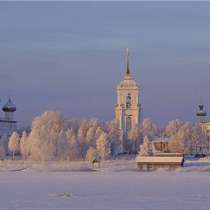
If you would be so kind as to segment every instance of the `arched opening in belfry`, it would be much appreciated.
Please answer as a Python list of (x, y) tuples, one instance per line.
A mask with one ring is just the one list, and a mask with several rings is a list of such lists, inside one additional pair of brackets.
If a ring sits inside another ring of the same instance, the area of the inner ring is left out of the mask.
[(126, 107), (127, 109), (131, 107), (131, 94), (129, 92), (128, 95), (126, 97)]
[(125, 122), (126, 126), (126, 131), (129, 131), (131, 128), (131, 116), (127, 116), (126, 119), (126, 124)]

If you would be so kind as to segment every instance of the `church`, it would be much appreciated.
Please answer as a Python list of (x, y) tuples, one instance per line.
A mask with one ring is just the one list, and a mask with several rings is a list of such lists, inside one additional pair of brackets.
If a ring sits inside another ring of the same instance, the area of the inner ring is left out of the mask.
[(210, 134), (210, 122), (208, 122), (207, 117), (207, 113), (204, 108), (204, 104), (201, 103), (198, 105), (199, 109), (196, 114), (197, 118), (197, 123), (198, 123), (200, 124), (202, 128), (204, 128), (207, 132), (208, 133)]
[(9, 99), (6, 104), (2, 107), (2, 110), (4, 114), (3, 117), (0, 117), (0, 136), (4, 135), (10, 135), (13, 131), (17, 130), (17, 122), (18, 121), (14, 120), (14, 114), (16, 110), (16, 106), (13, 103), (11, 99)]
[[(129, 52), (127, 48), (126, 53), (126, 66), (124, 79), (118, 84), (117, 89), (117, 102), (115, 106), (115, 120), (123, 134), (123, 141), (125, 141), (127, 135), (129, 131), (140, 123), (140, 113), (141, 109), (140, 98), (140, 89), (138, 83), (132, 78), (130, 65), (129, 58)], [(123, 143), (124, 146), (124, 142)]]

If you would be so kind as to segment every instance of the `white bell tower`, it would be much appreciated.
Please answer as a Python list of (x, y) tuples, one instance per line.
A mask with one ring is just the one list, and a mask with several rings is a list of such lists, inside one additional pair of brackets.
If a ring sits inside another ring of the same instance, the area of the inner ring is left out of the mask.
[(119, 125), (119, 127), (123, 132), (125, 134), (131, 129), (133, 128), (140, 123), (140, 114), (141, 106), (139, 102), (140, 89), (139, 86), (136, 81), (132, 79), (129, 61), (129, 52), (127, 48), (126, 53), (126, 69), (124, 78), (119, 84), (117, 87), (117, 102), (115, 106), (115, 119), (116, 121)]

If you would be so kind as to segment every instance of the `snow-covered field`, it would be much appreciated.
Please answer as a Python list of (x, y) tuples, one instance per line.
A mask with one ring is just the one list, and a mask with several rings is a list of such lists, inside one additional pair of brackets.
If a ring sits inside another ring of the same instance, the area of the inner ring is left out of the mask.
[[(105, 161), (99, 171), (91, 171), (90, 166), (87, 162), (77, 162), (73, 163), (57, 162), (52, 163), (38, 164), (27, 162), (24, 165), (21, 161), (14, 163), (8, 162), (0, 163), (0, 210), (15, 209), (29, 210), (33, 209), (48, 210), (70, 210), (84, 209), (93, 210), (102, 210), (106, 209), (113, 210), (129, 210), (133, 209), (152, 210), (180, 210), (210, 210), (210, 172), (207, 170), (202, 171), (200, 167), (210, 168), (208, 161), (201, 161), (196, 165), (196, 161), (192, 162), (192, 166), (188, 165), (187, 170), (166, 172), (167, 171), (147, 172), (141, 172), (137, 171), (133, 160), (118, 160), (114, 161)], [(207, 164), (203, 166), (203, 162)], [(189, 170), (190, 166), (192, 170)]]

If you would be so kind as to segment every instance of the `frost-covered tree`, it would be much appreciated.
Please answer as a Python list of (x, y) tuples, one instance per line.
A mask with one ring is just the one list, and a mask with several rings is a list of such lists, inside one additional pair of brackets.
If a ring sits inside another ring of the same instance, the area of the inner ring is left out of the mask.
[(142, 145), (140, 145), (140, 149), (139, 154), (141, 156), (153, 156), (153, 149), (152, 144), (148, 137), (146, 136), (145, 135), (144, 140)]
[(4, 149), (5, 154), (9, 153), (8, 152), (8, 143), (9, 139), (7, 134), (3, 134), (0, 139), (0, 144)]
[(71, 128), (66, 131), (67, 145), (66, 149), (67, 155), (67, 159), (70, 160), (74, 159), (79, 158), (80, 154), (78, 153), (80, 153), (79, 149), (79, 145), (77, 141), (76, 135), (73, 129)]
[(183, 138), (182, 138), (175, 136), (174, 136), (169, 143), (169, 151), (173, 153), (184, 153), (184, 145)]
[(20, 139), (20, 152), (24, 160), (25, 159), (28, 157), (29, 153), (29, 145), (27, 133), (26, 133), (24, 130)]
[(171, 136), (171, 141), (169, 141), (169, 151), (172, 152), (176, 152), (186, 154), (191, 154), (192, 152), (193, 144), (192, 137), (193, 127), (194, 127), (191, 123), (185, 122), (187, 123), (183, 123), (183, 124), (178, 130), (178, 131)]
[(19, 144), (20, 138), (18, 133), (17, 132), (13, 132), (9, 139), (8, 147), (9, 149), (12, 153), (12, 158), (14, 161), (14, 157), (15, 153), (19, 151)]
[(86, 141), (87, 145), (89, 145), (90, 147), (90, 145), (94, 146), (95, 144), (95, 127), (90, 127), (87, 131), (86, 137)]
[(201, 125), (197, 124), (193, 127), (191, 135), (193, 148), (195, 153), (198, 154), (203, 154), (204, 152), (204, 148), (207, 148), (208, 146), (208, 136), (204, 129)]
[(96, 157), (97, 159), (97, 153), (96, 149), (91, 146), (90, 146), (87, 152), (86, 156), (86, 160), (91, 161), (93, 161)]
[(68, 142), (66, 134), (67, 133), (63, 130), (61, 130), (58, 136), (57, 145), (57, 155), (56, 153), (57, 159), (63, 160), (67, 159), (68, 151)]
[(85, 130), (87, 129), (82, 126), (80, 126), (77, 133), (77, 138), (79, 142), (84, 143), (85, 141), (85, 137), (86, 135)]
[[(117, 125), (116, 121), (112, 121), (109, 123), (107, 123), (107, 128), (108, 126), (107, 130), (108, 138), (110, 142), (111, 146), (111, 155), (116, 155), (122, 152), (123, 148), (122, 147), (122, 142), (123, 134), (121, 130), (119, 128), (118, 123)], [(101, 133), (103, 132), (102, 130)]]
[(0, 160), (4, 160), (6, 155), (5, 149), (3, 145), (0, 145)]
[(130, 130), (128, 134), (128, 139), (130, 143), (130, 146), (129, 151), (133, 153), (136, 153), (139, 147), (139, 146), (143, 141), (142, 133), (140, 128), (137, 126), (136, 126)]
[(205, 151), (207, 151), (208, 143), (208, 138), (207, 134), (199, 124), (192, 125), (191, 123), (186, 122), (180, 127), (176, 134), (175, 134), (170, 138), (172, 139), (169, 143), (169, 150), (172, 152), (179, 152), (184, 154), (201, 153), (203, 154), (205, 149)]
[(189, 123), (190, 122), (185, 122), (181, 128), (180, 129), (178, 133), (178, 135), (180, 135), (179, 133), (181, 132), (182, 143), (184, 147), (183, 152), (185, 154), (191, 154), (192, 152), (192, 134), (193, 124)]
[(2, 137), (1, 135), (0, 142), (0, 160), (3, 160), (5, 158), (6, 152), (6, 147), (5, 143), (7, 143), (8, 144), (6, 140), (5, 139), (5, 135), (3, 135)]
[(81, 151), (79, 147), (79, 144), (75, 135), (74, 135), (70, 138), (72, 139), (68, 139), (68, 151), (67, 156), (69, 160), (76, 160), (80, 158), (81, 156)]
[(35, 160), (53, 160), (57, 158), (58, 158), (58, 147), (60, 147), (61, 146), (59, 141), (60, 137), (60, 132), (63, 130), (64, 126), (64, 120), (61, 114), (57, 112), (45, 112), (40, 116), (35, 118), (32, 123), (32, 128), (31, 132), (29, 136), (30, 146), (30, 154), (32, 159)]
[(83, 121), (77, 133), (77, 139), (80, 147), (81, 155), (84, 159), (88, 148), (88, 146), (86, 140), (85, 136), (86, 138), (87, 126), (86, 124), (85, 126), (85, 122), (87, 121)]
[(104, 132), (103, 131), (97, 140), (96, 143), (96, 148), (97, 152), (101, 159), (107, 159), (109, 158), (111, 153), (110, 142), (108, 141), (108, 137), (106, 133)]
[(147, 136), (151, 138), (152, 139), (153, 137), (158, 135), (160, 133), (158, 133), (159, 131), (158, 126), (149, 118), (145, 118), (142, 123), (142, 132), (144, 136)]
[(95, 134), (95, 139), (98, 139), (102, 132), (104, 132), (102, 128), (100, 127), (102, 126), (98, 126), (96, 129)]
[(165, 129), (166, 136), (168, 136), (168, 137), (176, 135), (180, 128), (183, 126), (184, 122), (180, 121), (182, 120), (177, 119), (175, 120), (173, 120), (168, 123)]
[(74, 132), (73, 128), (68, 128), (66, 132), (66, 136), (69, 141), (72, 137), (73, 136), (75, 136), (75, 132)]

